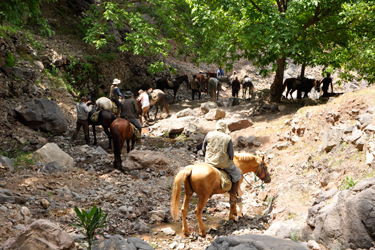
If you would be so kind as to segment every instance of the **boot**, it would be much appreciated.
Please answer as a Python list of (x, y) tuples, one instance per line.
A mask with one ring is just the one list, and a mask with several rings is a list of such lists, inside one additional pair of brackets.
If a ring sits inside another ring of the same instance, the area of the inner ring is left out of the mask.
[(75, 131), (71, 139), (71, 142), (72, 144), (75, 140), (77, 136), (77, 134)]
[(232, 187), (230, 191), (229, 190), (230, 196), (230, 204), (234, 204), (242, 202), (242, 199), (241, 198), (237, 196), (237, 192), (239, 187), (239, 181), (232, 183)]
[(87, 145), (88, 144), (89, 145), (90, 144), (90, 140), (89, 135), (85, 135), (85, 140)]

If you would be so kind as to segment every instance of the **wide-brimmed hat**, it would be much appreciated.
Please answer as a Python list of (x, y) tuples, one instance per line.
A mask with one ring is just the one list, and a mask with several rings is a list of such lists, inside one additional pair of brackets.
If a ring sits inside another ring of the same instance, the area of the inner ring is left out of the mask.
[(124, 96), (124, 97), (128, 98), (134, 95), (133, 94), (131, 91), (125, 91)]
[(117, 85), (121, 82), (119, 79), (114, 79), (112, 84)]

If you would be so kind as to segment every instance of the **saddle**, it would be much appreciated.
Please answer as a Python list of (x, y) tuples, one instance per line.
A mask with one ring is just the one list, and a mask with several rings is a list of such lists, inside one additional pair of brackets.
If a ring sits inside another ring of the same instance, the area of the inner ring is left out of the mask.
[(111, 110), (113, 114), (117, 114), (118, 110), (118, 108), (115, 102), (112, 101), (112, 110)]
[(172, 88), (173, 88), (174, 84), (173, 86), (173, 81), (170, 81), (168, 78), (167, 80), (168, 86)]
[(153, 100), (153, 101), (157, 101), (158, 99), (158, 94), (153, 92), (148, 92), (149, 98)]
[(133, 129), (133, 136), (134, 136), (136, 140), (141, 139), (141, 134), (138, 129), (131, 121), (131, 120), (126, 117), (123, 118), (126, 119), (131, 125)]
[(220, 178), (221, 188), (224, 192), (226, 192), (230, 191), (232, 187), (232, 183), (230, 175), (224, 170), (213, 167), (208, 164), (205, 164), (211, 167), (216, 170), (220, 174)]

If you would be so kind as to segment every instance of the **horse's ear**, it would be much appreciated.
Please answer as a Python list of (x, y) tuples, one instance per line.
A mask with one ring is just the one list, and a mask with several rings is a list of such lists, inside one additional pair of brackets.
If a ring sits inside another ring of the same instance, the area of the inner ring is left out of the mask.
[(262, 162), (266, 161), (265, 160), (265, 156), (263, 154), (262, 158)]

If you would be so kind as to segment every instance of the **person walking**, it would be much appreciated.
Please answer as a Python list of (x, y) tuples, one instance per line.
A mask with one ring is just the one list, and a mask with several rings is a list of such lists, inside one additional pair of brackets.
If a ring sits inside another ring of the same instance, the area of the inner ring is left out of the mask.
[(241, 202), (241, 198), (237, 196), (239, 186), (239, 182), (242, 178), (242, 172), (235, 165), (233, 161), (234, 154), (234, 150), (232, 141), (230, 136), (225, 133), (227, 129), (227, 123), (223, 120), (219, 120), (216, 124), (216, 129), (208, 133), (205, 138), (203, 142), (202, 149), (205, 154), (205, 162), (214, 167), (225, 170), (231, 177), (232, 183), (232, 187), (230, 191), (230, 204), (235, 204)]
[(93, 106), (88, 107), (86, 103), (90, 103), (85, 96), (83, 96), (80, 103), (76, 104), (77, 111), (77, 115), (76, 130), (73, 135), (71, 140), (72, 144), (75, 140), (78, 134), (81, 127), (83, 127), (83, 128), (86, 144), (89, 144), (90, 140), (89, 139), (89, 132), (88, 115), (91, 110)]
[(138, 118), (138, 108), (132, 92), (127, 90), (124, 94), (124, 99), (121, 100), (121, 113), (120, 118), (123, 118), (128, 120), (137, 127), (140, 133), (142, 132), (142, 126), (139, 121)]
[(201, 99), (201, 95), (200, 86), (199, 80), (198, 80), (196, 75), (193, 75), (193, 79), (190, 81), (192, 93), (192, 100), (194, 100), (195, 94), (196, 93), (200, 94), (199, 95), (199, 99)]
[(240, 88), (240, 80), (239, 82), (238, 77), (236, 77), (234, 81), (232, 83), (232, 96), (234, 97), (238, 97), (238, 95)]
[(142, 90), (139, 90), (139, 94), (138, 101), (142, 102), (141, 103), (142, 113), (142, 115), (145, 121), (144, 122), (143, 124), (142, 120), (142, 118), (140, 118), (140, 121), (142, 125), (144, 124), (147, 125), (148, 121), (147, 117), (147, 113), (150, 107), (149, 97), (147, 93)]
[(123, 98), (123, 96), (120, 91), (118, 87), (119, 83), (121, 83), (122, 82), (118, 79), (114, 79), (110, 90), (110, 94), (109, 99), (116, 104), (118, 110), (117, 115), (118, 118), (120, 114), (120, 99), (121, 98)]
[(331, 88), (331, 93), (333, 93), (333, 88), (332, 77), (331, 79), (330, 74), (331, 73), (327, 72), (327, 77), (325, 77), (322, 81), (323, 86), (322, 84), (323, 97), (328, 96), (329, 96), (328, 92), (329, 86), (330, 84)]

